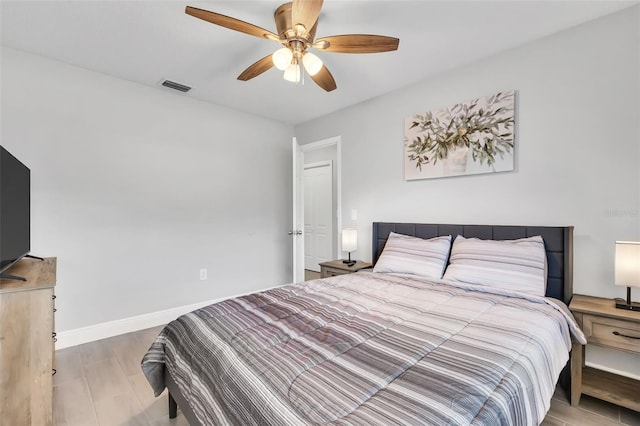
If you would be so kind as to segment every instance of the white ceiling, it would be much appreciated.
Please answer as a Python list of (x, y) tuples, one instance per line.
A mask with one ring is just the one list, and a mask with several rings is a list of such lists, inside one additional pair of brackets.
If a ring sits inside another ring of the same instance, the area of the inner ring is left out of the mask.
[(194, 90), (184, 95), (295, 125), (383, 94), (499, 52), (636, 4), (638, 1), (481, 1), (343, 1), (325, 0), (316, 37), (353, 33), (378, 34), (399, 37), (399, 51), (374, 54), (353, 55), (317, 52), (336, 79), (338, 89), (327, 94), (309, 79), (302, 86), (282, 80), (282, 72), (274, 68), (248, 82), (237, 81), (236, 77), (249, 65), (278, 48), (278, 44), (214, 25), (186, 15), (183, 10), (189, 5), (234, 17), (275, 32), (273, 13), (282, 1), (172, 1), (93, 1), (13, 1), (1, 0), (1, 45), (33, 53), (163, 90), (172, 90), (159, 86), (159, 81), (168, 78), (192, 86)]

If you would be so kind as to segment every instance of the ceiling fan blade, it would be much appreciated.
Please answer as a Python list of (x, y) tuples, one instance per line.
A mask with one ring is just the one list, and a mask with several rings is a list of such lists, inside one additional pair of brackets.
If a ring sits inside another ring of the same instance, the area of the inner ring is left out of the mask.
[(186, 6), (185, 13), (187, 14), (211, 23), (230, 29), (254, 36), (261, 38), (267, 38), (275, 40), (280, 38), (272, 32), (241, 20), (213, 12), (188, 6)]
[[(399, 43), (399, 39), (391, 37), (377, 35), (355, 34), (339, 35), (319, 38), (314, 42), (314, 47), (327, 52), (346, 53), (374, 53), (392, 51), (397, 50)], [(326, 47), (322, 45), (328, 43)]]
[(323, 65), (323, 66), (319, 72), (312, 76), (310, 76), (313, 81), (319, 86), (323, 89), (328, 92), (335, 90), (337, 87), (336, 83), (332, 75), (329, 71), (327, 67)]
[(294, 27), (299, 24), (304, 25), (307, 34), (311, 31), (318, 19), (323, 2), (323, 0), (293, 0), (292, 9), (292, 23)]
[(237, 78), (238, 80), (247, 81), (263, 73), (273, 67), (272, 53), (256, 62), (243, 71)]
[(318, 23), (318, 21), (316, 21), (316, 22), (309, 32), (308, 30), (307, 40), (308, 40), (310, 44), (312, 44), (316, 34)]

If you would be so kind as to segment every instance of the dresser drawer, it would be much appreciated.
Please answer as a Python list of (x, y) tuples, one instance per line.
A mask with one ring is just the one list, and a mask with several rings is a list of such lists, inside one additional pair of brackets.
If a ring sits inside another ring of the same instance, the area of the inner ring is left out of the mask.
[(630, 352), (640, 354), (640, 323), (586, 314), (583, 314), (583, 330), (589, 343), (595, 344), (601, 346), (616, 348)]

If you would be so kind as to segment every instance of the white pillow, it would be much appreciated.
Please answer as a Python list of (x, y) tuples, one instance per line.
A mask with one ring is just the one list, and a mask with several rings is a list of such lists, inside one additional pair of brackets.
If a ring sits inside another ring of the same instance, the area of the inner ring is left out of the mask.
[(431, 278), (440, 279), (445, 269), (451, 245), (451, 235), (427, 239), (418, 238), (395, 233), (391, 232), (388, 238), (385, 246), (373, 270), (375, 272), (401, 273), (417, 275), (424, 277)]
[(546, 291), (546, 254), (542, 236), (536, 236), (514, 240), (485, 240), (457, 236), (452, 245), (450, 263), (444, 275), (445, 279), (488, 286), (513, 291), (540, 296), (544, 296)]

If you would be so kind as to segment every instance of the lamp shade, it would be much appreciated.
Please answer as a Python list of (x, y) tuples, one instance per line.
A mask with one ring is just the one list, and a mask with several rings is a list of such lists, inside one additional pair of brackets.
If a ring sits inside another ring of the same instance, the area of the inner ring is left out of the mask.
[(284, 47), (272, 53), (272, 59), (274, 66), (280, 70), (286, 70), (292, 62), (293, 57), (293, 53), (288, 47)]
[(628, 286), (640, 287), (640, 242), (616, 241), (615, 260), (615, 285)]
[(342, 251), (352, 252), (357, 250), (357, 230), (352, 228), (346, 228), (342, 230)]
[(310, 52), (306, 52), (302, 59), (303, 64), (305, 69), (310, 76), (316, 75), (322, 68), (323, 64), (320, 58)]
[(296, 63), (291, 63), (286, 69), (284, 73), (284, 79), (291, 82), (298, 83), (300, 80), (301, 75), (300, 70), (300, 65)]

